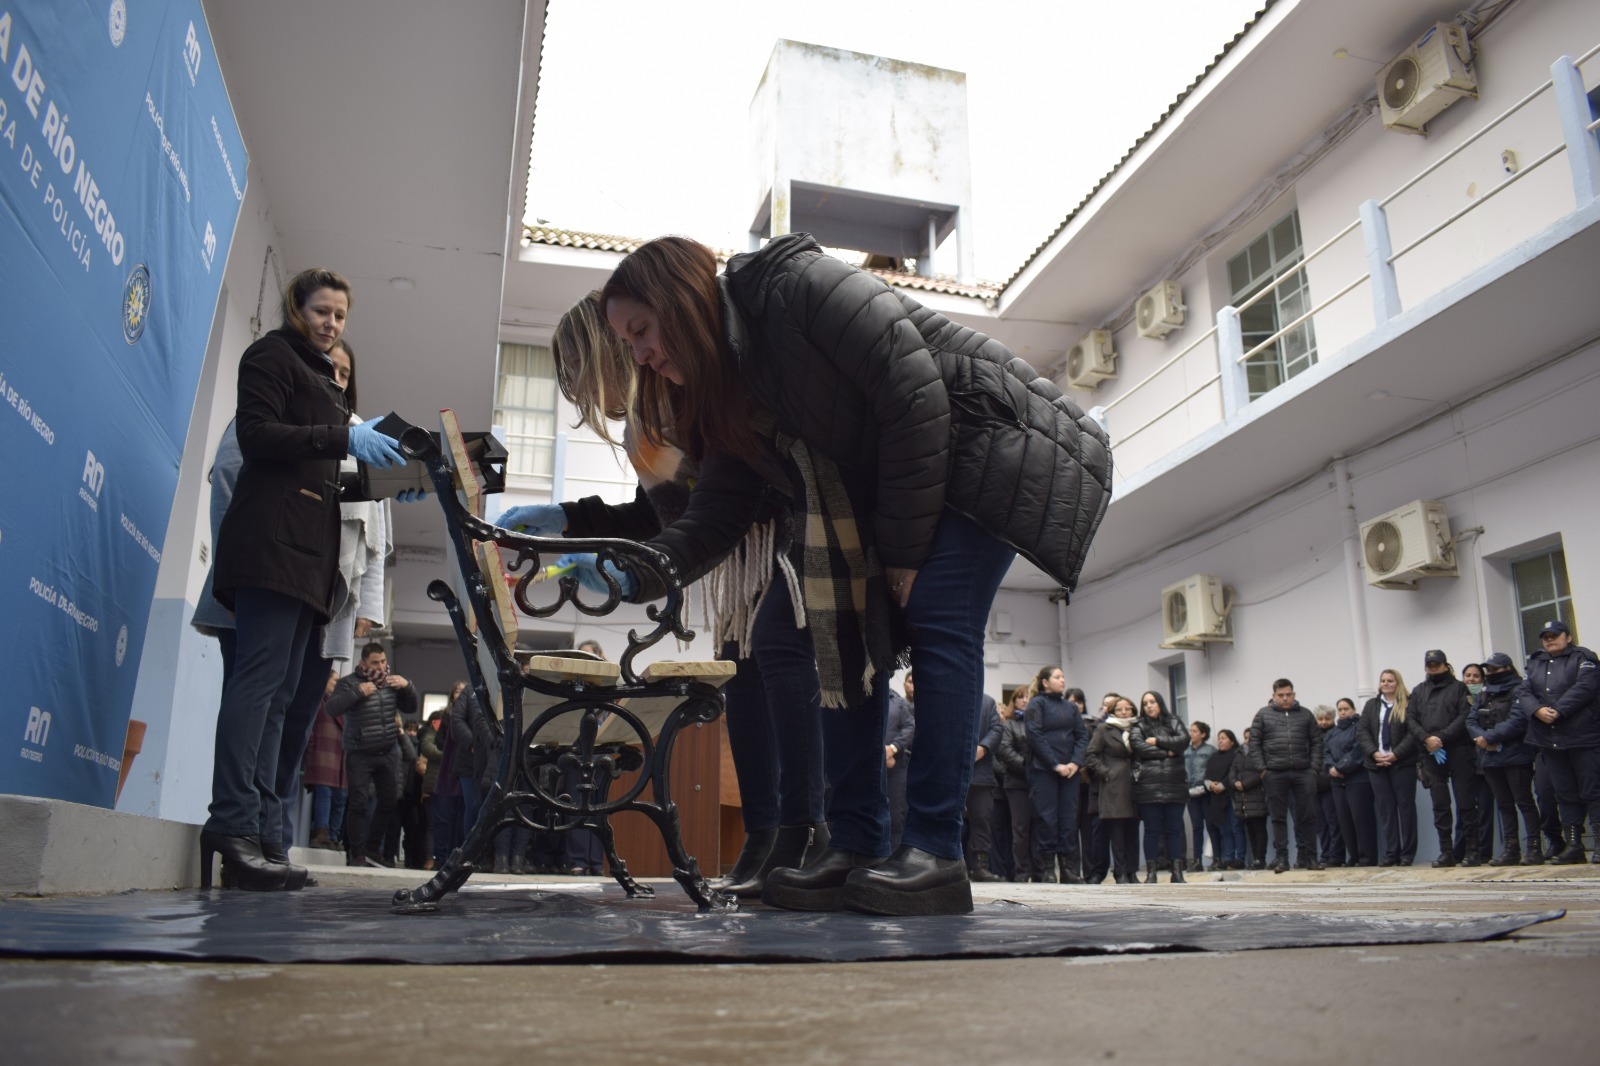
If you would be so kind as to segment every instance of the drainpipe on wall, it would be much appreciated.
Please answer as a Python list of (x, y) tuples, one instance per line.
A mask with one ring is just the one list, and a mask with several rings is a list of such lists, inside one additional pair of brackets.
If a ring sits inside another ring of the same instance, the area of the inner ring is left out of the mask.
[(1359, 530), (1346, 458), (1341, 456), (1334, 459), (1332, 469), (1337, 487), (1343, 533), (1344, 568), (1354, 647), (1357, 700), (1363, 701), (1376, 695), (1375, 679), (1371, 661), (1370, 639), (1361, 565)]

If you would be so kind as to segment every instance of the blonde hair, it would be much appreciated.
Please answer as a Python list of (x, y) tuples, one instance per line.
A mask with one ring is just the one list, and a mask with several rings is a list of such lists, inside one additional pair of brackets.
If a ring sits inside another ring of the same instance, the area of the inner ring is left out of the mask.
[(1392, 675), (1396, 682), (1396, 692), (1394, 706), (1390, 716), (1396, 723), (1403, 723), (1405, 719), (1408, 697), (1408, 691), (1402, 676), (1398, 670), (1390, 668), (1380, 671), (1380, 681), (1384, 674)]
[(562, 316), (551, 339), (551, 348), (561, 392), (578, 411), (579, 420), (575, 425), (586, 426), (614, 447), (621, 444), (613, 437), (612, 422), (626, 419), (634, 400), (638, 378), (635, 363), (606, 321), (602, 308), (599, 289), (589, 293)]

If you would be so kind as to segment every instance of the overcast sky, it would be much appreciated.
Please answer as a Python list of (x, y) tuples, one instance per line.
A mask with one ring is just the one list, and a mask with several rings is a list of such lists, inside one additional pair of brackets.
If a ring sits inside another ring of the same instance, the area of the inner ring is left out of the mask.
[(749, 103), (777, 39), (785, 38), (963, 71), (967, 74), (977, 275), (995, 281), (1006, 279), (1255, 13), (1262, 0), (797, 0), (550, 0), (533, 141), (528, 221), (540, 219), (565, 228), (638, 237), (683, 232), (718, 247), (743, 248), (757, 194), (749, 168)]

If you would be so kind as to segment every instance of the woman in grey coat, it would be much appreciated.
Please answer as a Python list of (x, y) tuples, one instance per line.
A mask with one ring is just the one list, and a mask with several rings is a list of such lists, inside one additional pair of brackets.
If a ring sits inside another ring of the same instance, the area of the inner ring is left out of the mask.
[(1138, 863), (1138, 813), (1134, 798), (1134, 773), (1135, 761), (1130, 733), (1135, 721), (1135, 710), (1131, 700), (1117, 696), (1111, 713), (1097, 728), (1087, 750), (1087, 771), (1098, 794), (1099, 817), (1107, 829), (1113, 861), (1114, 883), (1119, 884), (1136, 884)]

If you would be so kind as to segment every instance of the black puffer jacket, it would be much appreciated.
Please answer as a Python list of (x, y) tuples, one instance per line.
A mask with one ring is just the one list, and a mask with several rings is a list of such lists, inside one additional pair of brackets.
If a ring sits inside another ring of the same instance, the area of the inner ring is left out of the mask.
[(1426, 737), (1437, 736), (1446, 749), (1458, 749), (1472, 744), (1465, 725), (1466, 715), (1471, 706), (1471, 696), (1464, 683), (1449, 673), (1429, 677), (1413, 688), (1408, 699), (1406, 725), (1410, 734), (1426, 752)]
[[(1169, 713), (1153, 719), (1141, 713), (1131, 728), (1129, 737), (1137, 763), (1134, 797), (1137, 803), (1186, 803), (1188, 799), (1187, 773), (1182, 753), (1191, 744), (1186, 727), (1176, 716)], [(1152, 737), (1157, 742), (1153, 745), (1146, 742)]]
[(944, 506), (965, 514), (1072, 590), (1110, 497), (1111, 463), (1108, 439), (1099, 425), (1003, 345), (934, 313), (870, 275), (825, 254), (808, 234), (788, 234), (729, 261), (723, 281), (726, 340), (750, 392), (775, 415), (779, 426), (846, 468), (869, 473), (875, 479), (873, 535), (884, 566), (916, 569), (926, 560)]
[(399, 733), (395, 718), (396, 714), (413, 715), (418, 712), (418, 701), (413, 687), (395, 688), (380, 685), (371, 696), (362, 696), (360, 686), (367, 680), (358, 673), (342, 677), (326, 700), (325, 711), (330, 717), (344, 719), (343, 742), (345, 751), (370, 752), (386, 752), (396, 749)]
[(1002, 788), (1026, 789), (1028, 785), (1026, 770), (1032, 756), (1024, 722), (1019, 715), (1002, 720), (998, 743), (994, 752), (994, 758), (999, 770), (999, 779)]
[(1270, 771), (1313, 770), (1320, 772), (1323, 766), (1324, 733), (1318, 725), (1312, 712), (1296, 702), (1287, 712), (1270, 703), (1258, 711), (1252, 726), (1250, 751), (1250, 760), (1256, 768)]
[(1358, 731), (1360, 722), (1358, 715), (1336, 721), (1331, 730), (1324, 733), (1325, 740), (1324, 767), (1331, 769), (1337, 769), (1342, 777), (1333, 780), (1336, 785), (1347, 785), (1352, 778), (1365, 778), (1366, 772), (1363, 763), (1363, 755), (1359, 743)]
[[(1563, 749), (1600, 746), (1600, 662), (1593, 651), (1573, 643), (1562, 654), (1553, 656), (1541, 650), (1528, 658), (1518, 699), (1529, 718), (1525, 741), (1535, 747)], [(1537, 719), (1536, 712), (1541, 706), (1548, 706), (1559, 712), (1556, 723), (1547, 724)]]
[(1486, 768), (1531, 765), (1535, 757), (1535, 749), (1522, 742), (1527, 730), (1529, 714), (1517, 698), (1522, 679), (1513, 669), (1490, 677), (1497, 679), (1485, 684), (1466, 720), (1467, 729), (1472, 738), (1484, 737), (1490, 748), (1476, 748), (1479, 766)]
[(1250, 757), (1254, 745), (1248, 748), (1241, 747), (1229, 768), (1224, 783), (1232, 799), (1236, 816), (1242, 819), (1264, 818), (1268, 812), (1265, 794), (1263, 773)]
[(349, 412), (332, 377), (332, 363), (292, 330), (273, 330), (250, 346), (241, 358), (238, 373), (236, 431), (243, 462), (227, 512), (218, 531), (212, 595), (231, 611), (239, 587), (265, 588), (306, 603), (326, 622), (335, 599), (340, 536), (338, 467), (347, 453)]

